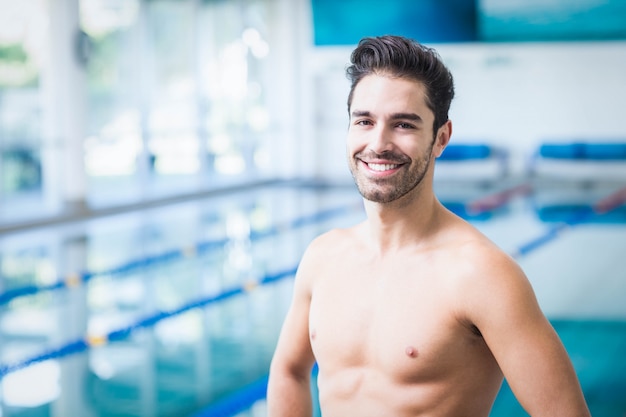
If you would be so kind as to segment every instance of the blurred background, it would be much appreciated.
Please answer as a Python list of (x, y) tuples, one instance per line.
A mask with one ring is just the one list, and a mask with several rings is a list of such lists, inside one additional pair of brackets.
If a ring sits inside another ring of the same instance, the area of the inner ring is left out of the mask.
[[(0, 416), (263, 416), (264, 383), (277, 334), (290, 299), (292, 274), (306, 245), (319, 232), (360, 222), (364, 215), (345, 162), (348, 82), (344, 73), (352, 50), (361, 37), (399, 33), (436, 48), (455, 77), (456, 97), (452, 105), (453, 139), (437, 166), (435, 184), (440, 200), (515, 256), (532, 280), (542, 307), (567, 345), (595, 416), (626, 416), (626, 366), (620, 352), (626, 349), (626, 274), (622, 260), (626, 248), (626, 0), (103, 0), (0, 0)], [(492, 416), (526, 416), (505, 385)]]

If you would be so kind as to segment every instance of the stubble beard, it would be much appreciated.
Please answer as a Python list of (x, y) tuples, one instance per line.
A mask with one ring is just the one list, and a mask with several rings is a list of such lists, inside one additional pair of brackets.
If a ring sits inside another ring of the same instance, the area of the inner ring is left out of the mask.
[(352, 175), (356, 185), (361, 195), (367, 200), (378, 203), (390, 203), (403, 197), (418, 187), (422, 182), (429, 168), (431, 161), (431, 147), (423, 158), (416, 160), (409, 160), (406, 164), (407, 157), (392, 157), (380, 155), (383, 159), (389, 160), (393, 162), (398, 161), (403, 163), (399, 171), (389, 178), (370, 178), (360, 171), (359, 166), (359, 154), (353, 156), (349, 164)]

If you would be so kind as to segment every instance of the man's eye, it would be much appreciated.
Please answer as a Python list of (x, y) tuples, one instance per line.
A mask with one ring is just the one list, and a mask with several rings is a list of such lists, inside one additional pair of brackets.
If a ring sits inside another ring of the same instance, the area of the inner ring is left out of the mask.
[(403, 129), (412, 129), (415, 127), (411, 124), (407, 123), (399, 123), (397, 126)]
[(359, 120), (354, 124), (359, 125), (364, 125), (362, 126), (369, 125), (373, 124), (370, 122), (372, 121), (366, 120)]

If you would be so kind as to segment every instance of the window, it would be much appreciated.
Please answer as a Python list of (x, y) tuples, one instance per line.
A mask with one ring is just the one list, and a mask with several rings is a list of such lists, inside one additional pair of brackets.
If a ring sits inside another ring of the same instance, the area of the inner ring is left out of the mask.
[[(0, 78), (0, 218), (19, 218), (23, 208), (41, 199), (42, 183), (41, 105), (39, 83), (40, 62), (42, 57), (42, 42), (44, 38), (44, 22), (43, 6), (41, 0), (26, 0), (18, 2), (7, 0), (0, 0)], [(9, 201), (16, 202), (13, 207), (6, 206)]]

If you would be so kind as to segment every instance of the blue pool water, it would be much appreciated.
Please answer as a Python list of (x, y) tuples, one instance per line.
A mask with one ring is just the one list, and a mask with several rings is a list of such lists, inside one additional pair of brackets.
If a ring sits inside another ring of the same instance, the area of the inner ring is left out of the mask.
[[(329, 228), (348, 226), (364, 219), (360, 198), (352, 187), (323, 187), (276, 185), (191, 202), (0, 237), (0, 417), (137, 416), (264, 415), (264, 401), (256, 401), (291, 294), (292, 273), (309, 240)], [(621, 203), (602, 216), (589, 209), (621, 188), (610, 184), (602, 186), (533, 187), (532, 192), (509, 196), (492, 210), (468, 210), (470, 202), (500, 191), (487, 187), (438, 189), (442, 201), (469, 220), (505, 250), (515, 255), (534, 285), (540, 304), (561, 336), (577, 370), (594, 416), (623, 416), (626, 412), (626, 363), (622, 358), (626, 345), (626, 270), (622, 267), (626, 244), (626, 217)], [(505, 384), (492, 412), (493, 416), (526, 416)]]

